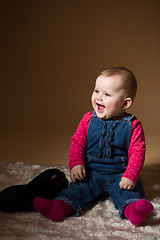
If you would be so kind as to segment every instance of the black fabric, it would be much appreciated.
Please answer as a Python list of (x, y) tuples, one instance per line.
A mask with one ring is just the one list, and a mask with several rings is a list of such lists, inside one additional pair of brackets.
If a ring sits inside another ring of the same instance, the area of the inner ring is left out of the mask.
[(58, 169), (54, 168), (55, 169), (48, 169), (44, 171), (37, 176), (27, 184), (21, 185), (16, 185), (10, 186), (4, 189), (0, 192), (0, 209), (4, 211), (35, 211), (33, 204), (33, 199), (37, 196), (42, 197), (48, 199), (53, 199), (58, 195), (61, 190), (68, 187), (68, 181), (63, 172)]

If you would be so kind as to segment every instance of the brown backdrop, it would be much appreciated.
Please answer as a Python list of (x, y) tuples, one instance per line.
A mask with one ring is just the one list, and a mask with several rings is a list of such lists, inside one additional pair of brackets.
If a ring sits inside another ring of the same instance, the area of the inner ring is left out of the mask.
[(1, 90), (1, 134), (0, 161), (18, 161), (50, 163), (67, 163), (70, 138), (83, 114), (91, 109), (90, 99), (95, 79), (100, 71), (112, 66), (125, 66), (129, 68), (135, 73), (138, 83), (137, 97), (131, 110), (135, 115), (141, 119), (146, 135), (149, 150), (147, 159), (148, 163), (159, 161), (160, 126), (159, 122), (160, 114), (159, 108), (160, 98), (159, 90), (160, 86), (160, 4), (160, 0), (112, 0), (72, 0), (44, 0), (6, 0), (1, 3)]

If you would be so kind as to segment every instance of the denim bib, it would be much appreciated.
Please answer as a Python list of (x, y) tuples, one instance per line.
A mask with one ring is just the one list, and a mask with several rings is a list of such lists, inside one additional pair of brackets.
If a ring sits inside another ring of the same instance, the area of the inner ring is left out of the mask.
[(97, 117), (97, 116), (94, 110), (93, 116), (89, 125), (87, 139), (87, 164), (90, 169), (98, 172), (111, 174), (124, 172), (128, 163), (128, 152), (130, 144), (131, 135), (132, 129), (132, 120), (135, 118), (134, 115), (128, 115), (121, 120), (114, 120), (110, 119), (106, 120), (103, 120)]

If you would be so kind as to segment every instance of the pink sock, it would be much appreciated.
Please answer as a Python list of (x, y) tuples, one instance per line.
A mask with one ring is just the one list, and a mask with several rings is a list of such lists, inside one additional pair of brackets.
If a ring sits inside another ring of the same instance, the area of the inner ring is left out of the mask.
[(130, 220), (130, 222), (134, 225), (138, 225), (142, 223), (145, 219), (153, 210), (153, 206), (149, 201), (144, 199), (141, 199), (137, 201), (129, 204), (130, 205), (127, 205), (124, 211), (124, 214), (126, 218)]
[(58, 221), (56, 222), (63, 220), (64, 217), (70, 215), (74, 212), (73, 208), (72, 208), (66, 203), (60, 200), (49, 200), (38, 197), (36, 197), (33, 202), (34, 206), (36, 210), (54, 221)]

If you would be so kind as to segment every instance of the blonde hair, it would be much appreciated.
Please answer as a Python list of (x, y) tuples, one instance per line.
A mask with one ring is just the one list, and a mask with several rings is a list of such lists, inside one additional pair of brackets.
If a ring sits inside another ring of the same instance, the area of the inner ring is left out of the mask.
[(121, 77), (123, 81), (123, 86), (125, 91), (127, 95), (126, 97), (130, 97), (132, 100), (133, 101), (135, 97), (137, 89), (137, 82), (134, 74), (128, 69), (124, 67), (111, 67), (113, 68), (109, 68), (100, 73), (100, 75), (103, 75), (108, 77), (109, 76), (117, 75), (121, 76)]

